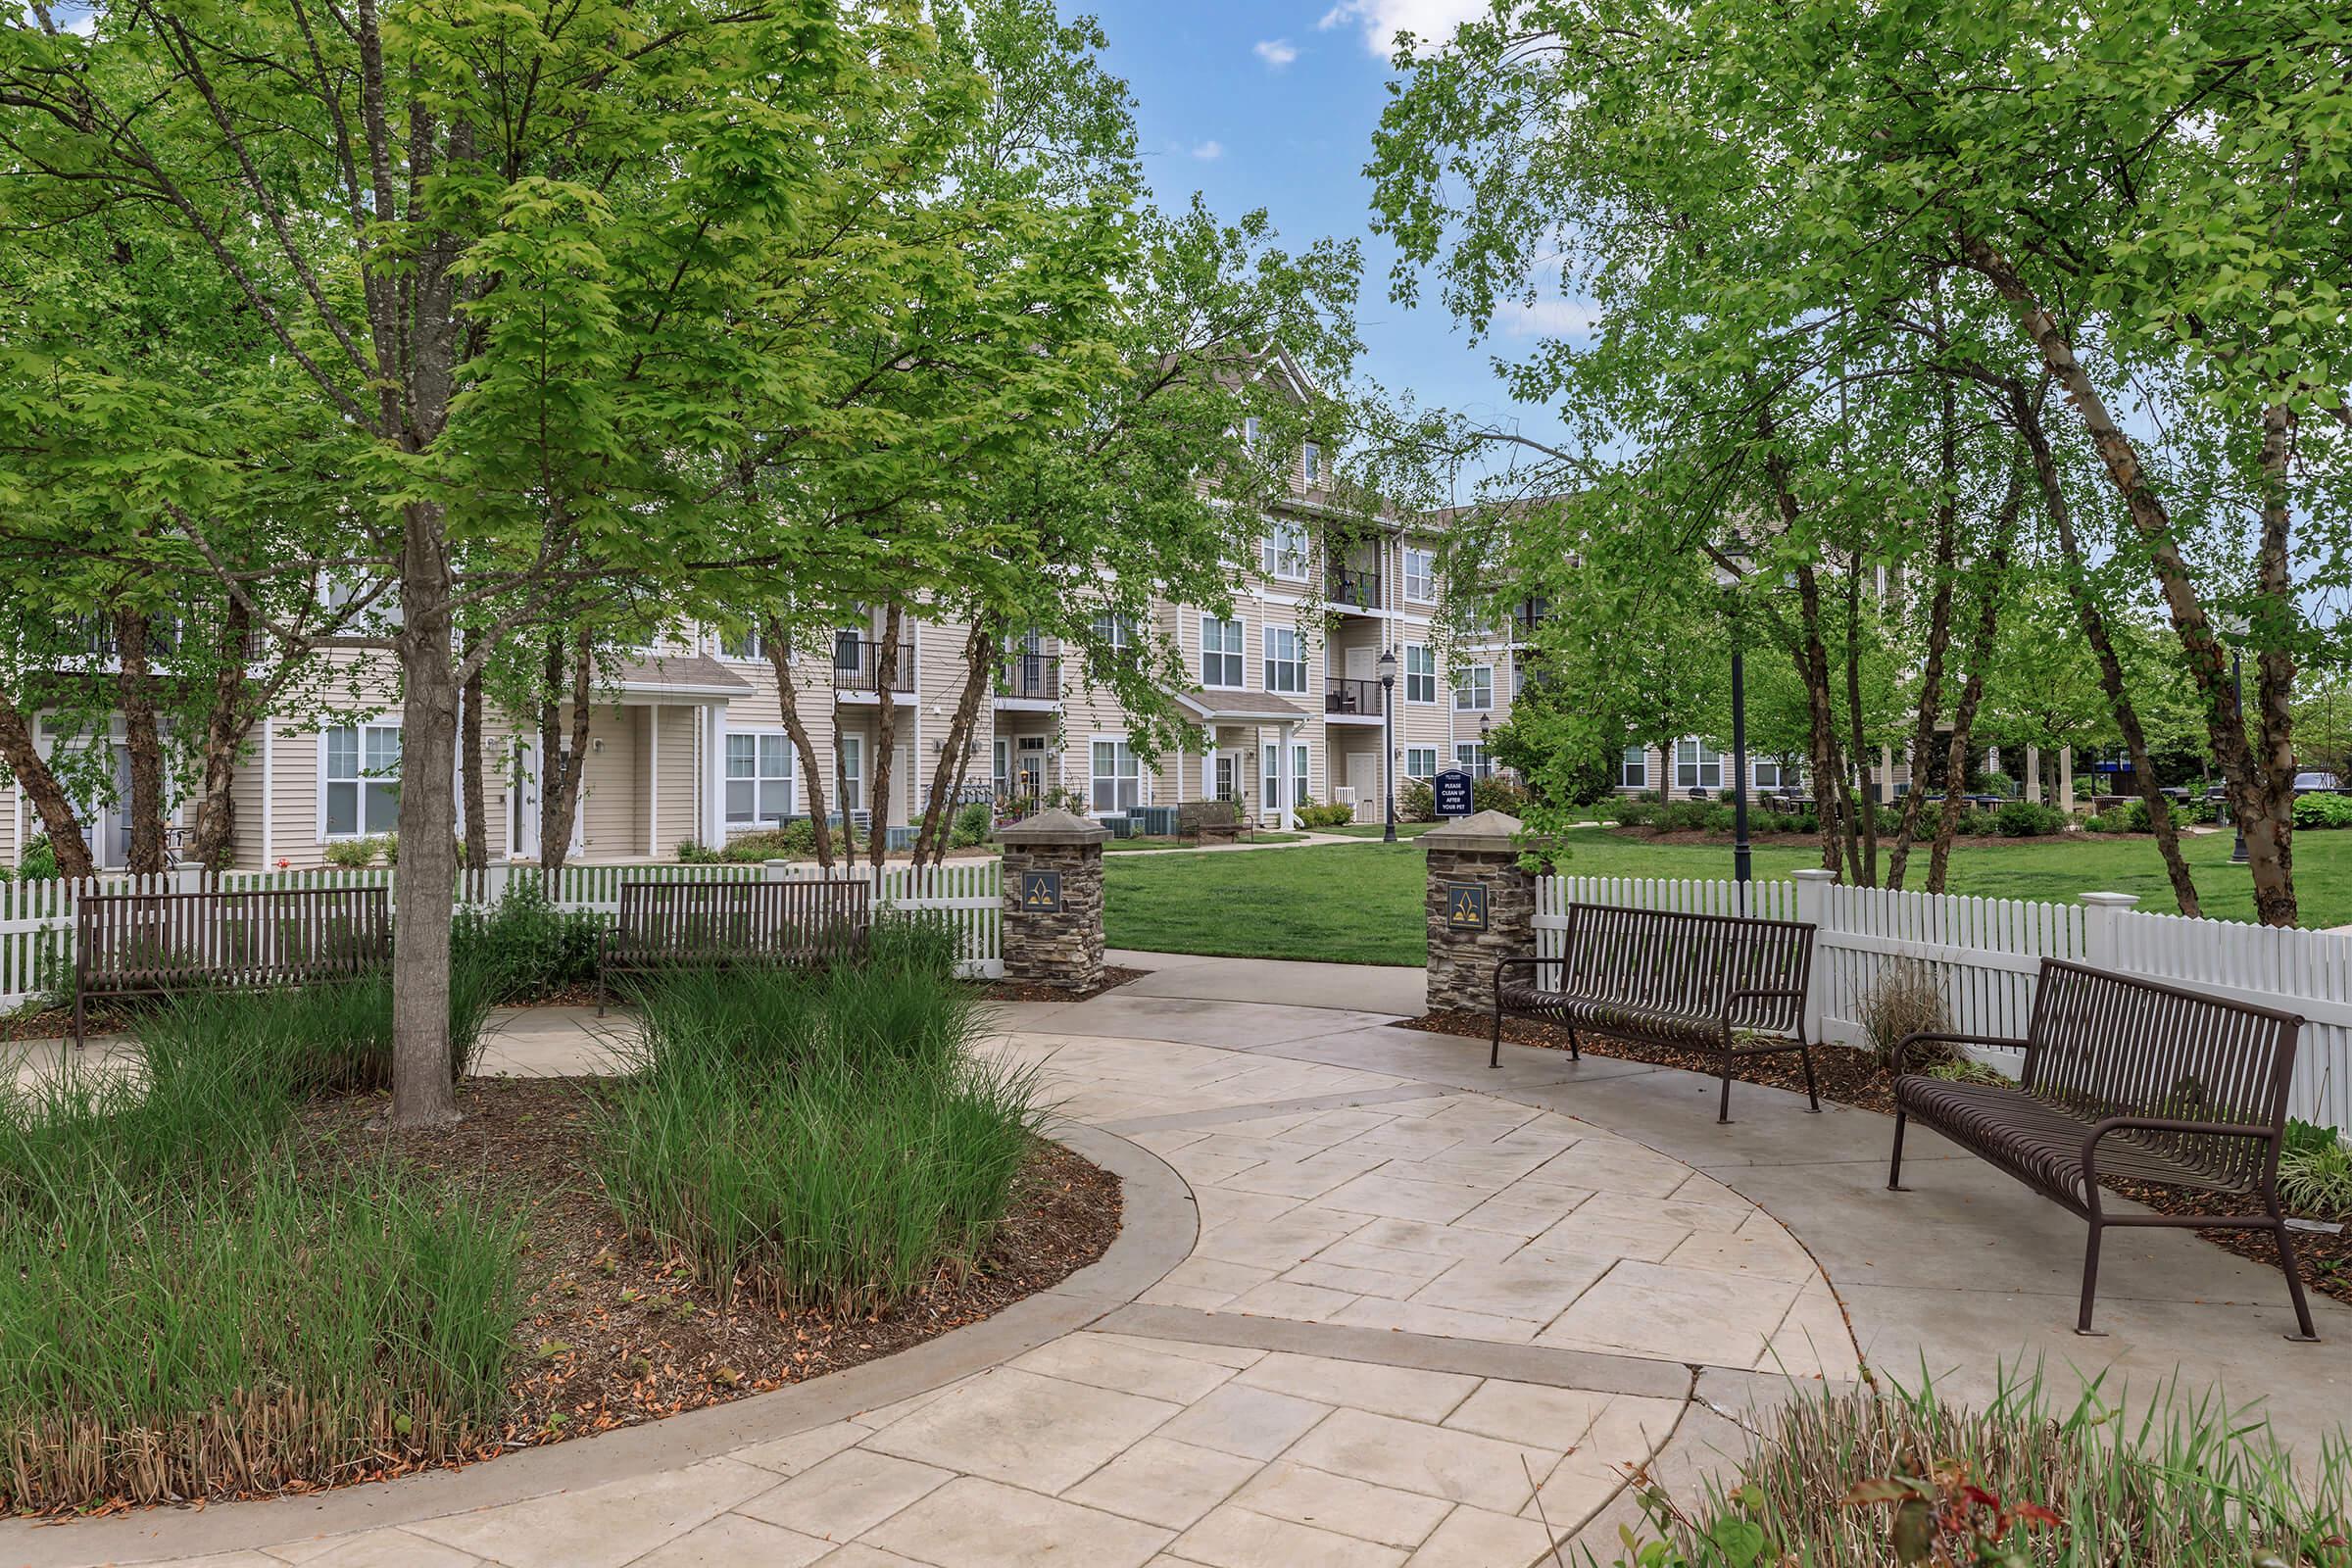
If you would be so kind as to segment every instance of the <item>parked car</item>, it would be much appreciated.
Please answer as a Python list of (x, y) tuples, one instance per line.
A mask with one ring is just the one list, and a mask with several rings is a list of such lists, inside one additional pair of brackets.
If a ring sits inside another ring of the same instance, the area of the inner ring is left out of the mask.
[[(2352, 787), (2347, 787), (2335, 772), (2312, 769), (2296, 771), (2291, 784), (2292, 795), (2321, 793), (2339, 794), (2352, 794)], [(2218, 804), (2228, 800), (2229, 790), (2226, 784), (2217, 782), (2208, 788), (2205, 798), (2209, 803)]]

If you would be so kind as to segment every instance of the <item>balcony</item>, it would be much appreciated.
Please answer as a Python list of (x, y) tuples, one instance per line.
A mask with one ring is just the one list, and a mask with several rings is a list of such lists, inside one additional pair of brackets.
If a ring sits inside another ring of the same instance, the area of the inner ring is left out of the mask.
[[(879, 694), (881, 655), (885, 643), (845, 633), (835, 638), (833, 661), (833, 689), (840, 694)], [(898, 644), (896, 674), (893, 686), (894, 694), (911, 694), (915, 688), (915, 653), (911, 638)]]
[(1521, 601), (1511, 610), (1506, 628), (1512, 642), (1523, 642), (1532, 640), (1549, 617), (1548, 600), (1544, 598), (1537, 597)]
[(1327, 600), (1331, 607), (1345, 612), (1372, 612), (1382, 609), (1382, 590), (1379, 573), (1369, 568), (1335, 566), (1329, 571), (1327, 579)]
[(1052, 704), (1059, 701), (1062, 692), (1060, 656), (1041, 653), (1017, 652), (1007, 658), (998, 672), (994, 695), (1002, 704)]
[(1325, 714), (1330, 717), (1378, 723), (1384, 718), (1383, 692), (1379, 680), (1336, 677), (1327, 677), (1325, 683)]

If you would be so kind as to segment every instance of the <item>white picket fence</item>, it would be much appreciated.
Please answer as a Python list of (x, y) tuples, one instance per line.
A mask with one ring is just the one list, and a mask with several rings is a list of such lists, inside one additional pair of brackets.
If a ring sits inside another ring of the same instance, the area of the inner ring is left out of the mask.
[[(154, 893), (217, 889), (233, 892), (274, 888), (397, 887), (397, 870), (319, 868), (307, 870), (209, 873), (184, 869), (141, 878), (116, 874), (78, 883), (62, 880), (0, 883), (0, 1010), (60, 991), (72, 974), (75, 906), (85, 894)], [(954, 861), (918, 871), (902, 863), (836, 873), (869, 881), (877, 909), (944, 913), (957, 934), (960, 972), (977, 979), (1003, 975), (1000, 861), (992, 858)], [(815, 878), (823, 874), (815, 864), (573, 865), (551, 875), (532, 865), (492, 865), (462, 875), (458, 895), (461, 906), (483, 906), (496, 904), (516, 881), (540, 881), (557, 908), (616, 916), (623, 880), (716, 882)]]
[[(1861, 1044), (1860, 1003), (1890, 964), (1924, 962), (1937, 977), (1956, 1032), (2015, 1038), (2027, 1033), (2041, 958), (2068, 959), (2298, 1013), (2304, 1017), (2290, 1098), (2290, 1113), (2322, 1125), (2352, 1129), (2352, 936), (2138, 911), (2134, 895), (2088, 893), (2070, 905), (1840, 886), (1823, 871), (1799, 871), (1791, 881), (1737, 882), (1556, 876), (1539, 879), (1535, 922), (1539, 954), (1560, 953), (1568, 904), (1585, 903), (1812, 921), (1817, 928), (1808, 1021), (1817, 1039)], [(1979, 1056), (2014, 1071), (2016, 1053), (1979, 1052)]]

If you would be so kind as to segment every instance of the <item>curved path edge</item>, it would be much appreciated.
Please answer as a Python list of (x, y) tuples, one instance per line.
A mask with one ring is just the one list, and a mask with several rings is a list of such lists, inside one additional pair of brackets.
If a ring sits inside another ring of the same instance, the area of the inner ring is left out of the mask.
[(1128, 1139), (1090, 1125), (1065, 1121), (1054, 1128), (1054, 1140), (1121, 1178), (1122, 1228), (1103, 1256), (1054, 1286), (1007, 1305), (990, 1317), (883, 1357), (802, 1383), (632, 1427), (524, 1449), (457, 1469), (439, 1469), (305, 1495), (150, 1509), (104, 1519), (52, 1524), (0, 1521), (0, 1561), (28, 1568), (71, 1568), (249, 1550), (298, 1540), (402, 1525), (669, 1471), (920, 1396), (1046, 1345), (1131, 1303), (1190, 1254), (1199, 1231), (1198, 1213), (1189, 1186), (1164, 1160)]

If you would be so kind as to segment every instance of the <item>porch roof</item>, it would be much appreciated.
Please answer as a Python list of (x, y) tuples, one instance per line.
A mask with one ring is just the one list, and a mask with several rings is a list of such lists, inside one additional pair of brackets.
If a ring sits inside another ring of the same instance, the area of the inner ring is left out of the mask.
[(1274, 694), (1261, 692), (1197, 690), (1176, 695), (1176, 702), (1204, 723), (1287, 723), (1303, 721), (1310, 716), (1306, 710)]
[(750, 694), (754, 689), (750, 683), (708, 655), (679, 652), (619, 660), (614, 670), (616, 688), (624, 699), (632, 697), (655, 700), (725, 700)]

